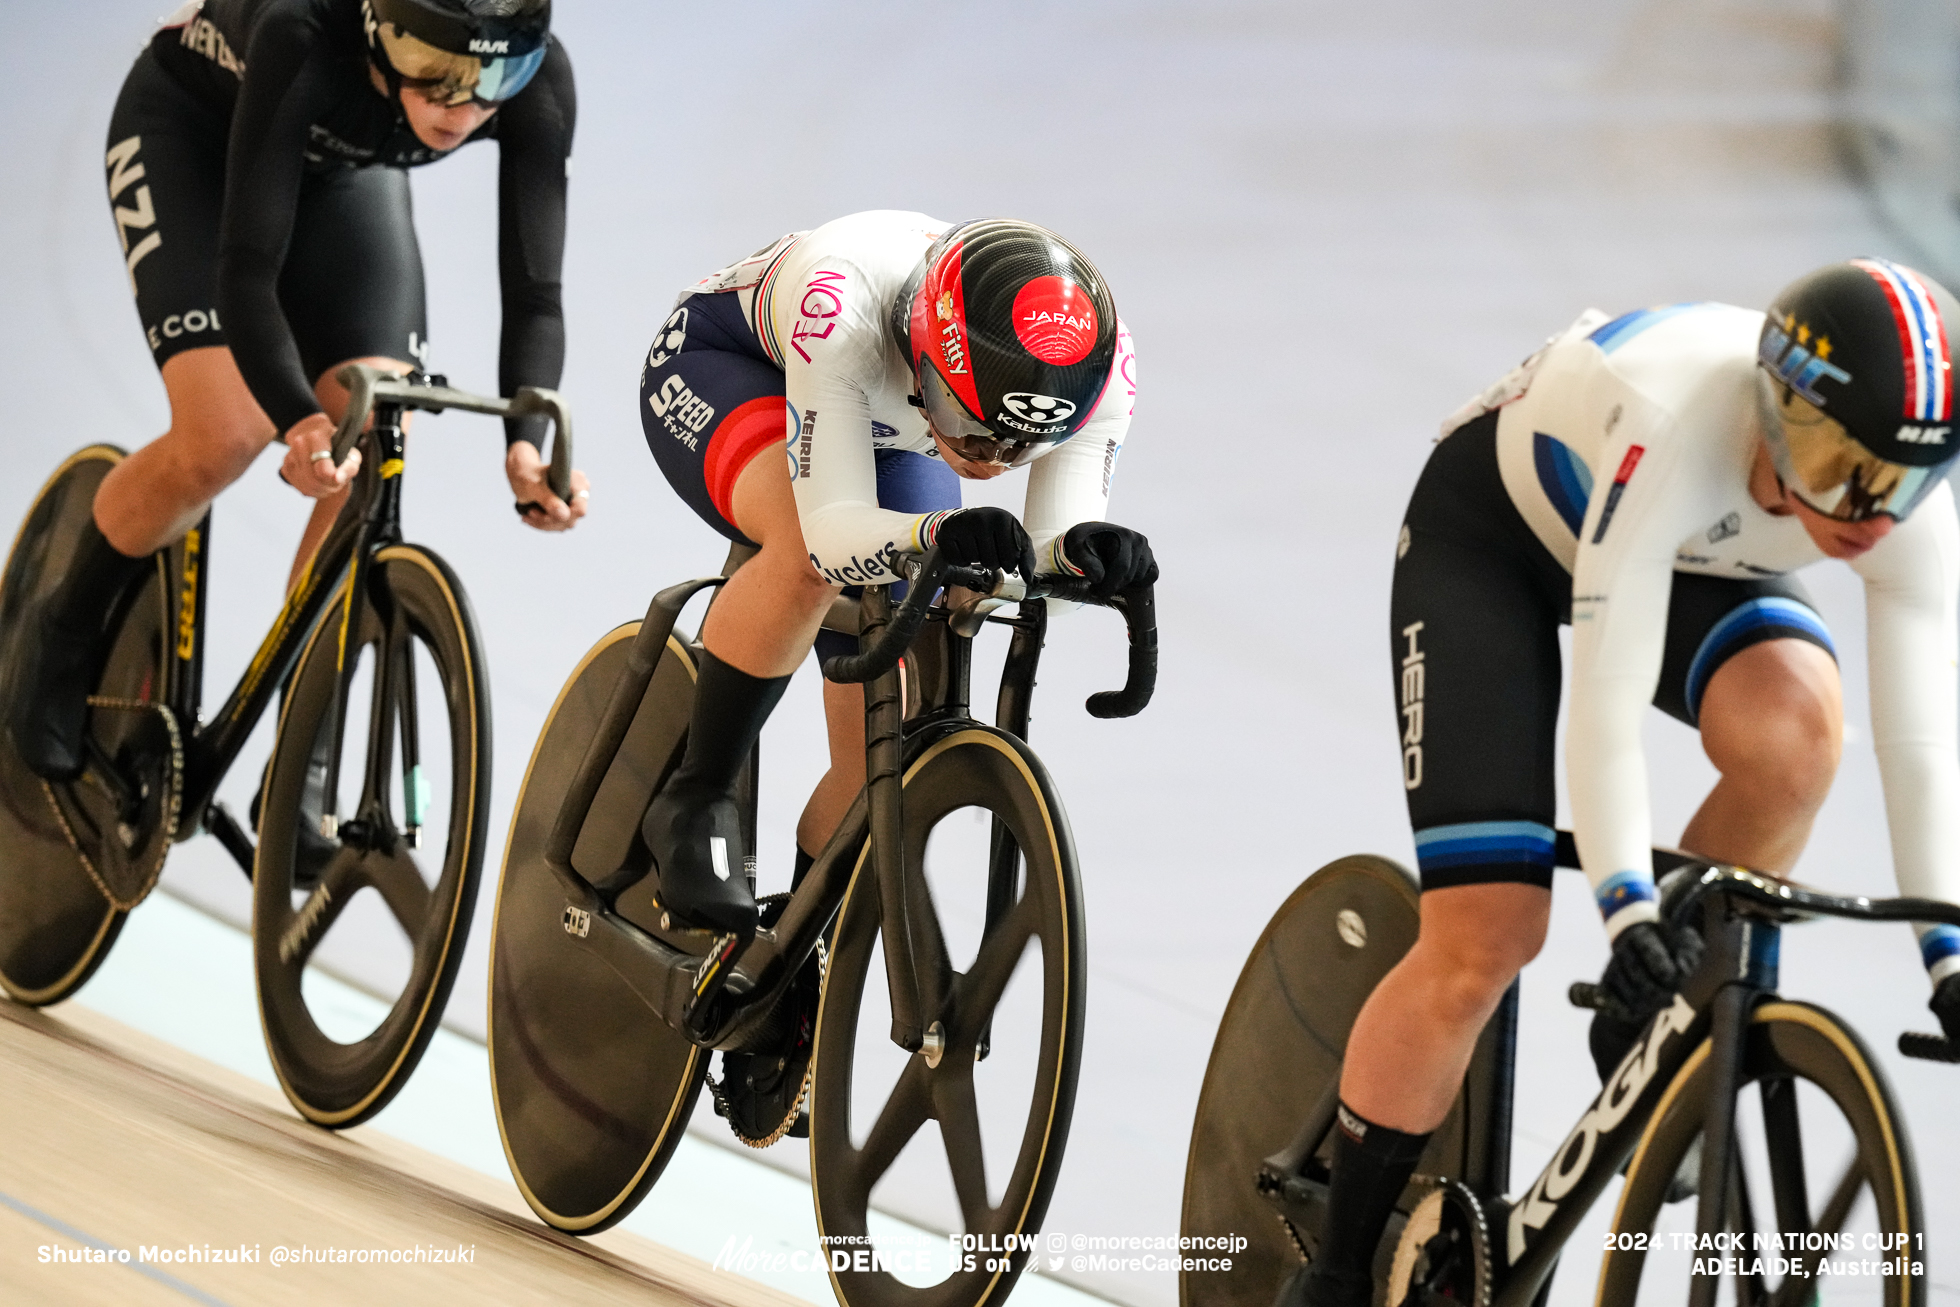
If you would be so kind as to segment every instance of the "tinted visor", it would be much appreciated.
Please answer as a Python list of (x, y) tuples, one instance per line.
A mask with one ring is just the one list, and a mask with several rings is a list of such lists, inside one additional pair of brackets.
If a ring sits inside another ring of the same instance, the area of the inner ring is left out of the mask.
[(405, 86), (433, 102), (450, 108), (476, 102), (495, 106), (515, 96), (531, 81), (544, 60), (546, 48), (543, 44), (524, 54), (487, 58), (451, 52), (427, 43), (385, 20), (377, 25), (380, 42), (388, 62)]
[(1929, 467), (1910, 467), (1882, 459), (1851, 437), (1842, 425), (1790, 388), (1779, 384), (1776, 405), (1777, 422), (1769, 423), (1769, 443), (1778, 474), (1790, 491), (1816, 512), (1840, 521), (1863, 521), (1883, 514), (1902, 522), (1945, 477), (1952, 463)]
[(1044, 450), (1047, 442), (1032, 442), (1016, 437), (1002, 437), (972, 416), (946, 383), (934, 363), (922, 356), (919, 368), (919, 380), (924, 409), (933, 431), (953, 450), (969, 462), (1014, 467), (1024, 465)]

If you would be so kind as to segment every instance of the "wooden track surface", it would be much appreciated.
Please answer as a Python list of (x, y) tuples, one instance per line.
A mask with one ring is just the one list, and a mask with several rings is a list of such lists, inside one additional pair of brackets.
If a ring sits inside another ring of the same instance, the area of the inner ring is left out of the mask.
[[(539, 1225), (511, 1186), (364, 1127), (336, 1134), (303, 1123), (278, 1093), (72, 1003), (41, 1013), (0, 1000), (0, 1300), (10, 1304), (252, 1304), (259, 1303), (684, 1304), (688, 1307), (808, 1307), (796, 1299), (621, 1231), (575, 1240)], [(354, 1250), (470, 1249), (468, 1262), (273, 1263), (275, 1247)], [(257, 1262), (140, 1260), (142, 1249), (234, 1249), (257, 1249)], [(128, 1251), (128, 1264), (41, 1262), (41, 1249), (87, 1250), (91, 1244)]]

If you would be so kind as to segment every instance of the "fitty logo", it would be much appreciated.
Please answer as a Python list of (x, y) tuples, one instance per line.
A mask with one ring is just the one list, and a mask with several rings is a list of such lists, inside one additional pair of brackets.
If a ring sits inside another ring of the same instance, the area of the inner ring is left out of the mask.
[(508, 53), (509, 45), (508, 40), (493, 41), (474, 38), (469, 41), (469, 52), (473, 54), (483, 54), (502, 55)]
[(1832, 351), (1830, 339), (1821, 335), (1813, 336), (1808, 325), (1795, 322), (1794, 315), (1787, 315), (1780, 323), (1766, 322), (1759, 344), (1759, 358), (1763, 365), (1811, 403), (1821, 406), (1826, 402), (1814, 387), (1819, 380), (1829, 379), (1841, 385), (1851, 382), (1851, 374), (1827, 361)]

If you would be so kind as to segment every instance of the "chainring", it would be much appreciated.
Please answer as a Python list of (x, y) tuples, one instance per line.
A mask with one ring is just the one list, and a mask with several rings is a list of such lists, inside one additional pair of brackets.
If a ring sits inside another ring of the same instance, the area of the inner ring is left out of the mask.
[(1488, 1223), (1482, 1204), (1460, 1180), (1417, 1176), (1416, 1184), (1427, 1188), (1409, 1216), (1396, 1247), (1384, 1302), (1392, 1307), (1440, 1307), (1444, 1304), (1470, 1304), (1474, 1307), (1488, 1307), (1492, 1293), (1493, 1270)]
[(184, 759), (181, 731), (172, 710), (155, 702), (91, 696), (88, 703), (98, 717), (91, 725), (123, 783), (133, 791), (126, 803), (100, 775), (94, 762), (74, 782), (40, 783), (58, 824), (91, 880), (114, 910), (126, 913), (141, 903), (154, 888), (179, 825)]

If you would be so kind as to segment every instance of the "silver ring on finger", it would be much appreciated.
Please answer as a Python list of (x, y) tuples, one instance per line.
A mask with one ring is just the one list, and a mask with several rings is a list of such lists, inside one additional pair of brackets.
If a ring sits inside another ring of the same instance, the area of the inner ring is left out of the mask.
[(320, 450), (315, 452), (310, 456), (309, 463), (317, 463), (323, 460), (332, 460), (332, 450)]

